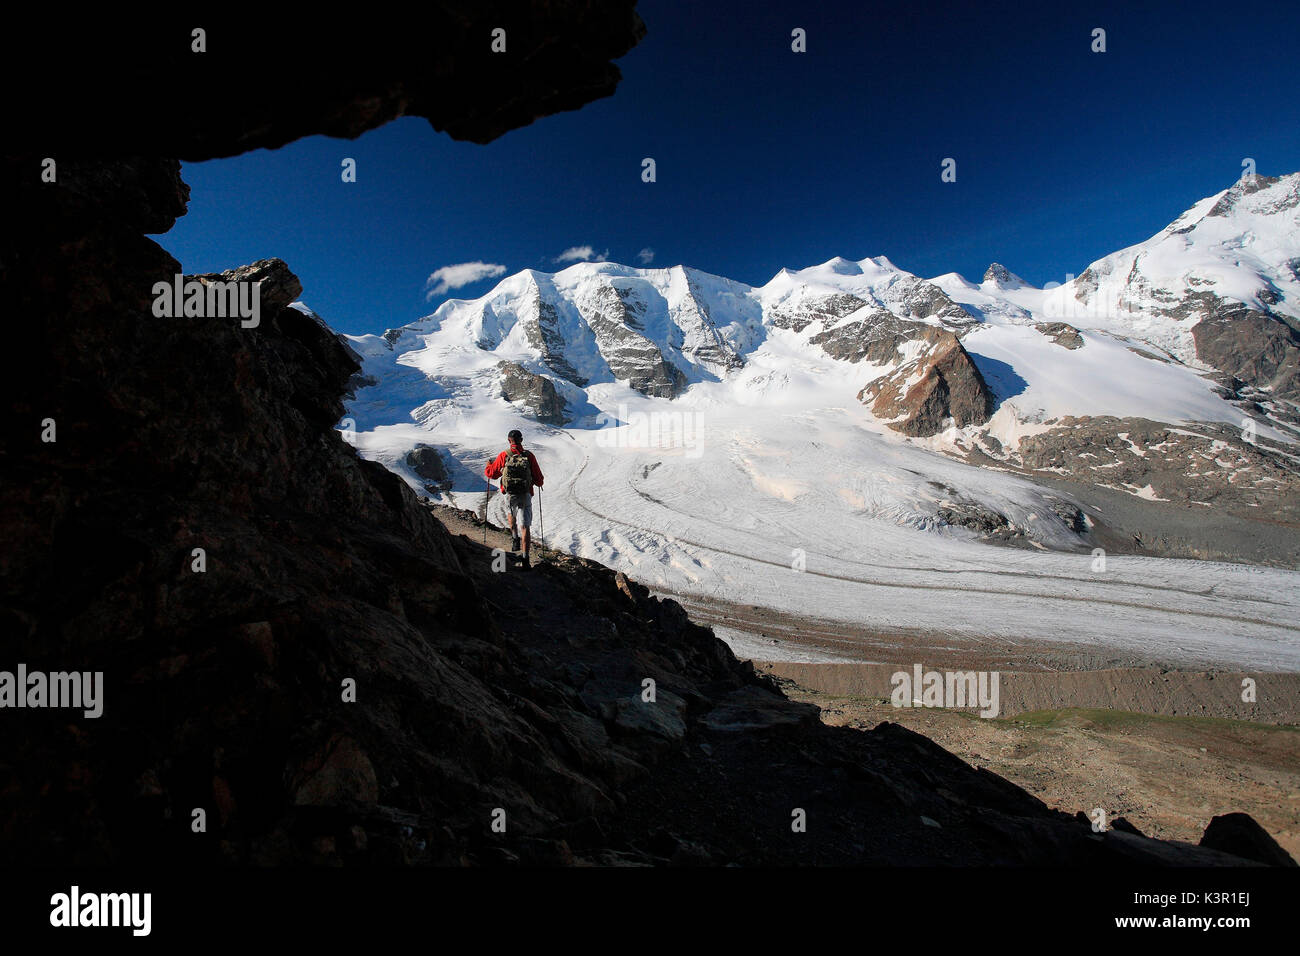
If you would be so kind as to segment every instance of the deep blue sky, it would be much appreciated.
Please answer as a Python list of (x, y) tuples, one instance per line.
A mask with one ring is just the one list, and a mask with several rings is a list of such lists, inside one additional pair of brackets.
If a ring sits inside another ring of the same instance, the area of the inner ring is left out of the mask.
[[(658, 267), (682, 263), (753, 284), (763, 284), (780, 268), (880, 255), (923, 277), (956, 270), (975, 281), (996, 260), (1035, 284), (1061, 280), (1103, 255), (1155, 233), (1198, 199), (1231, 185), (1248, 155), (1265, 176), (1300, 171), (1300, 4), (1040, 4), (824, 3), (820, 4), (641, 0), (646, 39), (618, 63), (625, 76), (614, 96), (511, 132), (487, 146), (455, 142), (416, 117), (400, 120), (350, 141), (315, 136), (278, 150), (183, 166), (192, 194), (188, 215), (159, 240), (191, 272), (219, 271), (271, 255), (282, 257), (304, 282), (303, 299), (340, 331), (378, 332), (428, 314), (445, 296), (426, 300), (426, 277), (440, 267), (469, 260), (554, 271), (553, 258), (569, 247), (589, 245), (628, 265), (648, 246)], [(496, 280), (486, 280), (450, 292), (459, 297), (481, 296)], [(808, 53), (790, 52), (792, 28), (807, 29)], [(1090, 52), (1092, 28), (1107, 29), (1107, 53)], [(957, 183), (940, 182), (942, 158), (957, 159)], [(658, 182), (641, 182), (641, 159), (657, 159)], [(357, 159), (357, 183), (340, 181), (342, 158)]]

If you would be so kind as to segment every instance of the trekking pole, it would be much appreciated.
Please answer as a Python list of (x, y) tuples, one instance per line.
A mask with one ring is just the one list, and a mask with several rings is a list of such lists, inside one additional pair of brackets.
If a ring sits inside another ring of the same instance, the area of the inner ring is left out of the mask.
[(486, 545), (487, 541), (488, 515), (488, 509), (489, 505), (491, 484), (489, 479), (485, 476), (485, 493), (483, 513), (483, 521), (484, 525), (483, 538), (483, 544)]
[(538, 506), (539, 528), (539, 544), (541, 548), (545, 548), (544, 539), (544, 517), (542, 509), (542, 488), (538, 487)]

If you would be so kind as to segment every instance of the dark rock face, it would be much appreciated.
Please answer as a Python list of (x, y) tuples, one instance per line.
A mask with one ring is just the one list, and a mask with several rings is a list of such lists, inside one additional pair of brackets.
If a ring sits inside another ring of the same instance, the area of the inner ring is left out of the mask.
[(1222, 217), (1227, 215), (1241, 198), (1249, 195), (1276, 184), (1280, 181), (1280, 177), (1269, 177), (1256, 174), (1248, 179), (1240, 179), (1230, 187), (1210, 211), (1206, 215), (1210, 217)]
[(922, 336), (931, 344), (922, 355), (868, 384), (858, 395), (860, 401), (871, 404), (873, 413), (886, 420), (891, 428), (909, 436), (926, 437), (942, 432), (949, 421), (958, 427), (987, 422), (993, 411), (995, 400), (983, 377), (958, 340), (951, 332), (930, 325)]
[(544, 376), (533, 373), (516, 363), (502, 361), (497, 367), (501, 374), (501, 394), (507, 401), (521, 403), (531, 417), (542, 423), (559, 426), (566, 424), (569, 420), (565, 412), (566, 404), (557, 391), (552, 381)]
[[(1029, 529), (1016, 526), (1007, 516), (980, 502), (967, 498), (951, 486), (941, 482), (929, 481), (927, 485), (945, 494), (938, 502), (935, 515), (942, 524), (969, 529), (987, 542), (1020, 547), (1034, 547), (1035, 536)], [(1075, 503), (1050, 495), (1047, 500), (1051, 508), (1066, 529), (1077, 534), (1084, 534), (1089, 529), (1084, 513)]]
[(903, 277), (890, 291), (898, 297), (891, 304), (891, 311), (899, 315), (916, 319), (938, 318), (947, 326), (958, 328), (976, 323), (977, 319), (949, 297), (937, 286), (916, 277)]
[(1011, 530), (1009, 523), (1004, 515), (974, 503), (964, 502), (953, 502), (938, 508), (937, 516), (946, 524), (965, 527), (985, 535), (1007, 532)]
[(1214, 817), (1207, 827), (1199, 843), (1203, 847), (1208, 847), (1271, 866), (1297, 867), (1296, 861), (1248, 814), (1236, 812)]
[(0, 158), (0, 167), (4, 173), (3, 189), (16, 223), (41, 217), (50, 219), (52, 224), (71, 221), (96, 222), (124, 227), (138, 233), (158, 234), (170, 230), (176, 219), (186, 214), (190, 191), (181, 178), (179, 160), (169, 158), (132, 156), (110, 163), (75, 156), (59, 158), (55, 167), (56, 183), (41, 183), (41, 157), (5, 155)]
[(1086, 532), (1088, 527), (1085, 515), (1081, 509), (1073, 503), (1054, 499), (1051, 503), (1052, 510), (1062, 522), (1068, 530), (1077, 534), (1082, 534)]
[(1043, 334), (1052, 339), (1054, 343), (1067, 349), (1074, 350), (1082, 347), (1084, 343), (1078, 329), (1064, 322), (1052, 322), (1048, 323), (1036, 323), (1035, 328)]
[[(421, 116), (453, 138), (483, 143), (545, 115), (573, 109), (614, 92), (621, 73), (610, 61), (628, 52), (646, 32), (631, 0), (539, 0), (525, 4), (499, 0), (422, 5), (403, 12), (400, 24), (386, 16), (304, 17), (288, 10), (260, 9), (255, 22), (152, 11), (150, 16), (125, 18), (108, 11), (88, 11), (74, 24), (54, 9), (35, 9), (22, 30), (5, 34), (0, 61), (8, 86), (22, 82), (29, 62), (44, 64), (45, 93), (12, 104), (10, 127), (28, 131), (47, 156), (93, 153), (100, 156), (152, 155), (201, 160), (279, 146), (312, 133), (351, 138), (400, 116)], [(206, 52), (193, 52), (193, 27), (206, 27)], [(493, 29), (506, 30), (506, 52), (492, 52)]]
[[(745, 363), (743, 358), (722, 335), (713, 320), (705, 298), (700, 292), (695, 278), (688, 272), (683, 270), (686, 274), (688, 293), (683, 304), (683, 318), (688, 324), (684, 331), (680, 349), (686, 358), (719, 373), (743, 367)], [(693, 314), (693, 323), (686, 317)]]
[(205, 285), (220, 282), (226, 283), (235, 282), (257, 284), (261, 306), (273, 314), (284, 309), (301, 295), (302, 287), (298, 279), (283, 261), (277, 258), (270, 258), (220, 273), (189, 276), (185, 279), (194, 279)]
[[(4, 300), (32, 310), (25, 345), (34, 359), (18, 388), (17, 419), (32, 424), (7, 443), (3, 476), (4, 526), (14, 542), (0, 576), (4, 640), (18, 658), (105, 671), (106, 717), (71, 731), (34, 718), (12, 737), (14, 760), (7, 765), (0, 818), (13, 838), (0, 851), (8, 861), (42, 858), (86, 861), (195, 855), (247, 860), (305, 858), (286, 836), (293, 802), (280, 781), (340, 733), (381, 765), (388, 723), (435, 670), (394, 683), (367, 674), (376, 646), (386, 655), (428, 654), (410, 619), (445, 620), (444, 627), (479, 633), (486, 622), (438, 524), (420, 514), (409, 491), (382, 467), (359, 460), (332, 428), (343, 412), (339, 398), (357, 366), (318, 321), (279, 304), (296, 281), (278, 264), (260, 264), (283, 279), (255, 329), (230, 319), (152, 317), (148, 295), (153, 282), (181, 272), (180, 265), (153, 243), (129, 233), (64, 221), (65, 240), (6, 248)], [(191, 806), (220, 810), (223, 837), (202, 847), (183, 845)], [(339, 685), (346, 676), (371, 687), (381, 708), (340, 709)], [(20, 795), (58, 793), (58, 825)], [(58, 422), (57, 442), (42, 444), (34, 430), (45, 416)]]
[(889, 364), (901, 358), (903, 344), (928, 333), (930, 326), (901, 319), (886, 310), (875, 310), (866, 318), (849, 322), (812, 335), (809, 341), (820, 346), (830, 357), (855, 362), (864, 360), (874, 364)]

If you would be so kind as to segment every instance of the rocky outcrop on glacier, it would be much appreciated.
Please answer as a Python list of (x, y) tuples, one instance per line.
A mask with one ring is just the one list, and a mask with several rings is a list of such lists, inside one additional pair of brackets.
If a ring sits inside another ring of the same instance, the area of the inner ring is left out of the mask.
[(426, 489), (430, 491), (442, 491), (450, 485), (446, 462), (440, 449), (426, 444), (419, 444), (406, 455), (405, 462), (426, 484)]
[(919, 355), (904, 362), (886, 375), (872, 381), (858, 395), (859, 400), (870, 405), (873, 413), (895, 430), (913, 437), (930, 437), (949, 427), (962, 427), (986, 422), (993, 411), (994, 398), (983, 377), (955, 335), (946, 330), (924, 325), (924, 333), (913, 341), (923, 343), (923, 349)]
[(498, 362), (501, 385), (501, 396), (510, 402), (520, 404), (529, 416), (545, 424), (560, 426), (567, 423), (564, 400), (560, 397), (553, 382), (545, 376), (531, 372), (516, 362)]
[(1050, 322), (1048, 323), (1036, 323), (1034, 327), (1040, 332), (1062, 347), (1070, 350), (1074, 350), (1082, 347), (1084, 343), (1078, 329), (1064, 322)]

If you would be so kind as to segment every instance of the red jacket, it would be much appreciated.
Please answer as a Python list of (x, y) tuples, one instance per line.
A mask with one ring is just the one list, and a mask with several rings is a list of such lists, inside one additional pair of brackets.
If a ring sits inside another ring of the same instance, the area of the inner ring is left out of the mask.
[[(531, 469), (533, 485), (542, 488), (544, 481), (543, 476), (536, 459), (532, 452), (512, 445), (511, 450), (523, 450), (529, 461)], [(485, 475), (490, 479), (496, 479), (502, 476), (508, 451), (502, 451), (497, 458), (486, 466)], [(529, 491), (530, 497), (533, 493), (531, 486)]]

